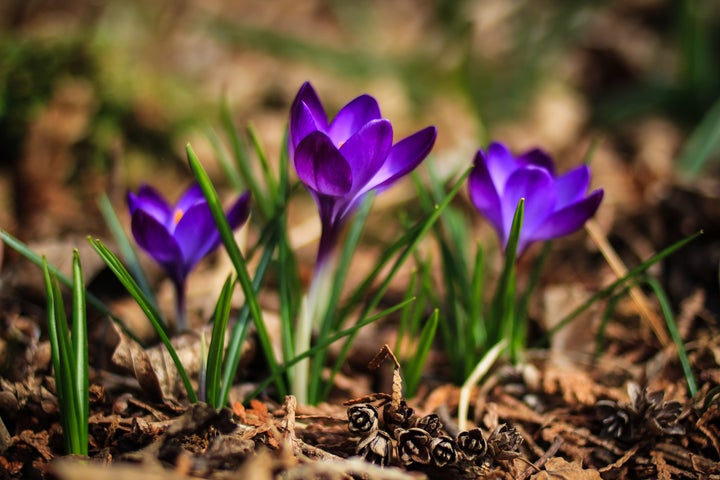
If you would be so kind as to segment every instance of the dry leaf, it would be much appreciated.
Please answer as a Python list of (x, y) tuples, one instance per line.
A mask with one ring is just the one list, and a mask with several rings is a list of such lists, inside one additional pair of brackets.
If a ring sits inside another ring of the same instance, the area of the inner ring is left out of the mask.
[(545, 470), (532, 476), (530, 480), (556, 480), (560, 479), (565, 480), (601, 480), (600, 474), (595, 470), (582, 469), (581, 460), (576, 460), (571, 463), (560, 457), (555, 457), (548, 460), (545, 466)]

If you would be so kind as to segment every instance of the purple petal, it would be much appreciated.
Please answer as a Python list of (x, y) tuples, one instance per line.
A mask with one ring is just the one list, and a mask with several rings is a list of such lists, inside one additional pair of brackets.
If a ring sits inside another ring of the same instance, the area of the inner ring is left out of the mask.
[(368, 183), (366, 187), (361, 191), (367, 191), (374, 188), (379, 192), (388, 188), (395, 182), (415, 169), (427, 156), (431, 150), (436, 140), (437, 132), (435, 127), (431, 126), (417, 132), (393, 145), (386, 160), (379, 170)]
[(555, 175), (555, 166), (552, 159), (545, 151), (538, 148), (530, 150), (518, 156), (516, 160), (519, 165), (530, 165), (542, 168), (546, 170), (554, 177)]
[(321, 132), (314, 132), (301, 141), (296, 150), (294, 160), (297, 173), (301, 181), (310, 189), (319, 194), (337, 197), (345, 195), (351, 188), (353, 180), (351, 167), (343, 156), (337, 149), (327, 135)]
[(182, 212), (186, 212), (189, 208), (198, 203), (206, 203), (207, 201), (204, 196), (201, 188), (198, 183), (193, 183), (183, 194), (178, 201), (175, 207), (175, 211), (179, 210)]
[(343, 107), (336, 116), (329, 126), (328, 133), (335, 145), (339, 147), (347, 141), (353, 134), (357, 132), (366, 124), (373, 120), (381, 119), (381, 113), (376, 100), (372, 97), (368, 95), (363, 95), (356, 98)]
[(317, 131), (325, 131), (322, 125), (317, 122), (310, 109), (305, 103), (301, 102), (297, 107), (292, 108), (290, 122), (290, 138), (291, 142), (290, 149), (292, 154), (294, 149), (298, 147), (300, 142), (311, 133)]
[(138, 209), (132, 216), (131, 223), (131, 227), (133, 235), (138, 245), (152, 257), (156, 261), (164, 267), (167, 272), (176, 282), (180, 282), (184, 281), (184, 275), (182, 267), (183, 263), (183, 256), (179, 246), (175, 239), (169, 232), (166, 227), (155, 218), (143, 210)]
[(386, 160), (392, 146), (393, 131), (390, 122), (384, 119), (370, 121), (347, 140), (339, 150), (347, 161), (352, 173), (352, 186), (350, 191), (355, 193), (361, 190), (378, 171)]
[(498, 235), (501, 239), (505, 238), (502, 216), (502, 211), (500, 199), (497, 189), (493, 182), (488, 169), (485, 154), (482, 150), (478, 150), (475, 157), (472, 170), (469, 175), (468, 184), (470, 198), (477, 209), (492, 224)]
[(189, 208), (179, 220), (175, 229), (174, 236), (176, 241), (180, 248), (183, 258), (183, 267), (185, 274), (189, 273), (200, 260), (214, 248), (219, 244), (219, 234), (211, 213), (210, 209), (207, 203), (197, 203)]
[(484, 155), (486, 167), (499, 196), (503, 196), (503, 191), (508, 179), (513, 172), (519, 168), (519, 166), (514, 157), (507, 147), (503, 144), (498, 142), (493, 142), (488, 146), (486, 155)]
[(249, 191), (245, 191), (226, 212), (228, 223), (233, 231), (234, 230), (244, 224), (247, 220), (249, 216), (251, 207), (251, 201), (250, 203), (251, 196)]
[(317, 94), (309, 82), (305, 82), (301, 87), (292, 104), (289, 127), (290, 131), (290, 138), (293, 148), (297, 147), (301, 140), (311, 132), (315, 130), (327, 131), (328, 125), (327, 117), (321, 102)]
[(544, 224), (533, 233), (533, 240), (547, 240), (567, 235), (577, 230), (583, 226), (587, 220), (595, 214), (603, 197), (604, 192), (601, 188), (592, 192), (588, 197), (555, 212), (547, 218)]
[(160, 194), (152, 187), (148, 185), (141, 185), (137, 195), (129, 191), (127, 197), (130, 214), (132, 215), (138, 210), (143, 210), (162, 224), (166, 224), (170, 218), (172, 213), (172, 208)]
[(531, 238), (534, 231), (541, 226), (548, 216), (553, 212), (556, 201), (557, 195), (553, 179), (547, 170), (531, 166), (527, 166), (516, 171), (509, 177), (503, 194), (501, 198), (503, 216), (504, 244), (507, 242), (515, 210), (520, 199), (525, 198), (523, 223), (520, 238)]
[(590, 168), (586, 165), (582, 165), (564, 174), (556, 179), (556, 185), (558, 193), (558, 202), (555, 209), (561, 209), (584, 198), (588, 188), (590, 180)]

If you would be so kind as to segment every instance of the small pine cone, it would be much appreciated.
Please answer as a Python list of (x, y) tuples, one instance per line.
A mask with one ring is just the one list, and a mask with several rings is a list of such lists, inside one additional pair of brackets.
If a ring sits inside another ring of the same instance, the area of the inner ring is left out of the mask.
[(347, 410), (348, 422), (348, 429), (354, 433), (368, 433), (378, 429), (378, 413), (375, 407), (369, 404), (359, 404), (350, 406)]
[(636, 436), (636, 429), (632, 417), (636, 416), (634, 412), (630, 412), (613, 401), (609, 400), (601, 400), (597, 402), (595, 407), (596, 413), (602, 424), (601, 436), (613, 438), (627, 442), (633, 441)]
[(431, 456), (430, 447), (432, 439), (429, 433), (422, 429), (418, 428), (411, 428), (407, 430), (396, 429), (396, 437), (398, 444), (398, 456), (403, 464), (408, 465), (414, 462), (427, 465), (431, 462)]
[(402, 400), (398, 408), (393, 407), (392, 403), (386, 404), (383, 410), (383, 418), (385, 426), (385, 431), (392, 432), (399, 428), (404, 430), (410, 428), (414, 414), (414, 410), (408, 406), (404, 399)]
[(448, 436), (443, 435), (432, 439), (430, 446), (431, 457), (434, 463), (438, 467), (443, 467), (449, 464), (453, 464), (457, 462), (457, 454), (455, 442)]
[(369, 462), (382, 466), (387, 466), (392, 460), (392, 440), (389, 434), (381, 430), (373, 430), (368, 436), (358, 443), (356, 450), (356, 454)]
[(680, 435), (685, 433), (684, 428), (677, 423), (682, 412), (682, 407), (680, 403), (675, 401), (664, 402), (664, 392), (660, 391), (652, 394), (645, 394), (647, 407), (644, 413), (645, 424), (654, 434), (659, 435), (665, 434), (672, 435)]
[(506, 424), (501, 424), (494, 430), (488, 439), (488, 450), (493, 458), (497, 460), (510, 460), (519, 456), (518, 450), (523, 440), (520, 435), (514, 427), (510, 427)]
[(480, 428), (475, 428), (468, 431), (463, 431), (459, 433), (456, 440), (458, 448), (466, 460), (473, 461), (477, 458), (481, 458), (485, 456), (487, 452), (487, 443)]
[(414, 426), (417, 428), (420, 428), (428, 432), (431, 436), (435, 436), (439, 433), (443, 426), (439, 419), (438, 414), (430, 414), (423, 417), (417, 419)]

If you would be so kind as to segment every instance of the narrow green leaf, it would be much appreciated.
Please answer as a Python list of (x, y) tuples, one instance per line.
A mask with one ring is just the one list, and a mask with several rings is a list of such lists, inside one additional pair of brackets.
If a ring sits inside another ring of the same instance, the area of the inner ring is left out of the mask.
[(405, 378), (405, 382), (406, 396), (413, 397), (416, 393), (427, 357), (434, 340), (439, 320), (439, 310), (435, 309), (423, 329), (414, 355)]
[(109, 250), (99, 239), (95, 239), (89, 238), (89, 241), (95, 250), (131, 295), (136, 301), (152, 325), (161, 340), (167, 349), (177, 369), (186, 390), (190, 403), (196, 403), (198, 400), (187, 373), (172, 344), (165, 329), (164, 324), (159, 313), (143, 293), (139, 286), (122, 264), (116, 255)]
[(72, 347), (75, 354), (75, 362), (73, 375), (77, 415), (80, 455), (88, 455), (88, 430), (89, 408), (89, 380), (87, 322), (85, 295), (85, 289), (79, 253), (75, 248), (73, 255), (73, 308)]
[(252, 124), (249, 124), (247, 128), (248, 135), (250, 138), (255, 153), (259, 161), (263, 174), (264, 181), (268, 192), (268, 196), (270, 199), (277, 198), (280, 194), (278, 190), (278, 186), (271, 168), (269, 164), (265, 150), (262, 146), (256, 130)]
[[(372, 192), (364, 199), (354, 217), (340, 251), (337, 268), (323, 318), (320, 323), (320, 328), (318, 338), (321, 339), (338, 329), (342, 320), (337, 314), (337, 307), (349, 270), (352, 257), (357, 247), (375, 196)], [(320, 400), (318, 396), (322, 379), (322, 372), (325, 366), (326, 350), (319, 350), (311, 362), (310, 383), (308, 390), (308, 399), (311, 404), (315, 404)]]
[(246, 398), (245, 402), (258, 396), (271, 382), (275, 381), (275, 375), (281, 375), (286, 372), (289, 368), (295, 365), (299, 362), (313, 355), (318, 351), (326, 348), (335, 342), (343, 338), (355, 333), (361, 328), (401, 309), (415, 299), (409, 299), (382, 311), (377, 314), (367, 318), (344, 330), (338, 332), (320, 341), (314, 346), (306, 351), (283, 363), (278, 372), (273, 373), (256, 387)]
[[(248, 302), (245, 302), (239, 312), (237, 320), (230, 338), (228, 347), (225, 356), (221, 389), (220, 396), (223, 405), (227, 404), (232, 381), (237, 371), (242, 351), (242, 347), (250, 322), (250, 312)], [(255, 275), (253, 279), (253, 288), (255, 292), (258, 292), (270, 264), (275, 247), (275, 243), (270, 242), (266, 245), (257, 267)]]
[[(270, 201), (266, 197), (251, 167), (251, 162), (247, 151), (234, 123), (228, 102), (225, 98), (221, 104), (220, 119), (226, 134), (230, 140), (235, 160), (235, 164), (242, 180), (249, 189), (254, 199), (260, 210), (260, 215), (264, 221), (272, 216), (272, 206)], [(189, 144), (187, 150), (190, 150)]]
[(207, 130), (206, 135), (217, 156), (218, 162), (222, 170), (225, 177), (236, 192), (242, 191), (244, 186), (243, 182), (236, 168), (230, 159), (228, 154), (217, 133), (215, 130), (211, 128)]
[(597, 292), (584, 303), (570, 313), (547, 332), (546, 337), (550, 337), (576, 318), (597, 301), (610, 297), (617, 287), (624, 285), (628, 281), (633, 279), (661, 260), (674, 253), (703, 234), (702, 230), (681, 240), (671, 245), (631, 270), (624, 276), (613, 282), (603, 289)]
[(136, 280), (143, 292), (154, 305), (157, 306), (157, 300), (137, 257), (130, 241), (124, 230), (118, 217), (107, 195), (104, 193), (98, 197), (98, 206), (115, 241), (122, 257), (125, 261), (128, 269)]
[(711, 156), (720, 150), (720, 98), (718, 98), (706, 114), (685, 143), (681, 151), (678, 161), (679, 168), (688, 175), (692, 177), (696, 176), (702, 169)]
[(222, 406), (220, 394), (220, 387), (224, 345), (225, 341), (225, 336), (230, 314), (233, 289), (235, 283), (232, 277), (228, 276), (219, 295), (214, 312), (213, 326), (210, 343), (207, 356), (205, 386), (207, 397), (207, 402), (215, 408), (219, 410)]
[[(235, 269), (251, 313), (265, 357), (268, 362), (271, 372), (275, 373), (280, 370), (274, 354), (270, 337), (263, 319), (257, 296), (252, 286), (252, 282), (243, 256), (235, 241), (232, 231), (228, 223), (217, 193), (207, 173), (189, 144), (186, 147), (189, 164), (203, 192), (227, 252)], [(277, 376), (277, 385), (280, 397), (284, 397), (287, 391), (283, 379)]]
[(698, 391), (696, 382), (692, 371), (692, 367), (688, 358), (684, 343), (678, 329), (673, 312), (666, 294), (659, 281), (650, 275), (645, 278), (646, 283), (650, 286), (658, 300), (662, 312), (672, 339), (676, 347), (678, 356), (688, 387), (690, 397), (694, 397)]
[(48, 335), (51, 346), (51, 353), (55, 375), (60, 412), (67, 452), (71, 454), (80, 453), (79, 441), (77, 433), (77, 414), (72, 381), (72, 371), (74, 363), (69, 336), (63, 301), (57, 280), (54, 275), (49, 269), (46, 261), (43, 256), (43, 272), (46, 290), (48, 323)]
[[(402, 249), (379, 288), (363, 308), (359, 318), (364, 318), (377, 306), (387, 290), (392, 280), (409, 255), (413, 252), (417, 245), (424, 237), (445, 210), (455, 196), (464, 185), (471, 168), (468, 167), (442, 201), (427, 218), (421, 221), (397, 242), (385, 251), (380, 260), (377, 267), (371, 272), (356, 290), (348, 302), (349, 309), (354, 309), (365, 295), (358, 297), (358, 292), (365, 293), (387, 261), (392, 257), (396, 251)], [(323, 390), (321, 398), (326, 398), (331, 387), (335, 375), (340, 369), (348, 353), (355, 334), (351, 333), (345, 341)], [(346, 312), (341, 311), (340, 315), (345, 318)]]
[[(41, 256), (32, 251), (29, 247), (13, 236), (4, 230), (0, 229), (0, 239), (31, 262), (42, 269), (43, 267), (43, 260)], [(127, 326), (123, 320), (113, 314), (107, 306), (96, 297), (89, 292), (86, 292), (86, 299), (91, 305), (101, 313), (111, 319), (131, 338), (142, 345), (142, 343), (139, 339)], [(61, 283), (69, 288), (72, 288), (72, 281), (55, 267), (48, 263), (47, 268), (57, 279)]]

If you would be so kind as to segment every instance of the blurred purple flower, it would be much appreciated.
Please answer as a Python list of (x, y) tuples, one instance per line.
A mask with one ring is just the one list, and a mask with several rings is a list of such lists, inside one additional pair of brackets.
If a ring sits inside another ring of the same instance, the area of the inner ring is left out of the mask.
[(393, 145), (393, 130), (390, 122), (382, 117), (376, 100), (368, 95), (359, 96), (343, 107), (333, 120), (329, 121), (319, 98), (311, 84), (306, 82), (300, 89), (291, 108), (289, 131), (290, 154), (298, 175), (317, 203), (322, 224), (322, 235), (319, 250), (319, 263), (332, 250), (345, 220), (354, 212), (369, 191), (381, 192), (418, 166), (431, 150), (436, 138), (436, 128), (431, 126), (417, 132)]
[(533, 242), (548, 240), (570, 234), (580, 228), (595, 214), (603, 197), (603, 189), (598, 189), (586, 195), (590, 180), (590, 168), (585, 164), (560, 176), (556, 176), (554, 163), (547, 153), (539, 149), (530, 150), (516, 157), (501, 143), (496, 142), (489, 145), (486, 152), (479, 150), (476, 155), (473, 168), (468, 181), (470, 197), (476, 208), (490, 221), (497, 233), (504, 249), (508, 242), (514, 213), (520, 199), (525, 198), (524, 217), (518, 245), (518, 256)]
[[(182, 196), (173, 208), (155, 189), (147, 185), (142, 185), (137, 194), (128, 192), (128, 202), (131, 219), (132, 232), (137, 244), (162, 266), (173, 281), (178, 290), (183, 288), (187, 276), (203, 257), (219, 246), (221, 239), (207, 202), (198, 184), (193, 184)], [(246, 192), (235, 201), (226, 214), (230, 228), (235, 229), (247, 220), (250, 210), (250, 192)]]

